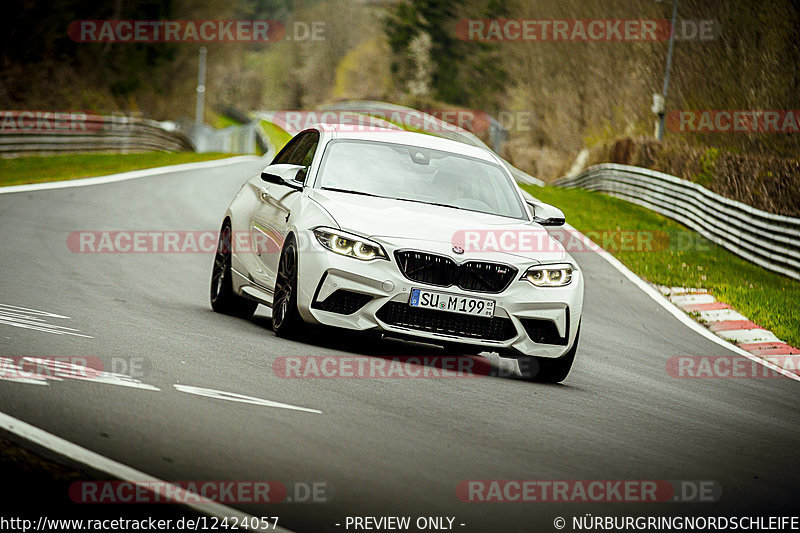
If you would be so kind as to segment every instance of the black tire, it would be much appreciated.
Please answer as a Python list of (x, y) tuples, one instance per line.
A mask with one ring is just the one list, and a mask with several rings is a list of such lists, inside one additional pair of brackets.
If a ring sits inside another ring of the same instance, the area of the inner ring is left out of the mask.
[(212, 269), (210, 292), (210, 300), (212, 309), (217, 312), (243, 318), (248, 318), (252, 317), (259, 303), (237, 295), (233, 290), (231, 267), (231, 230), (229, 222), (226, 220), (221, 229)]
[(564, 355), (558, 358), (526, 357), (520, 357), (518, 360), (521, 374), (524, 380), (543, 383), (560, 383), (567, 377), (573, 365), (577, 350), (580, 331), (579, 325), (572, 348)]
[(272, 309), (272, 327), (277, 336), (290, 339), (298, 334), (304, 323), (297, 309), (297, 271), (298, 259), (296, 243), (293, 237), (290, 237), (283, 248), (279, 262)]

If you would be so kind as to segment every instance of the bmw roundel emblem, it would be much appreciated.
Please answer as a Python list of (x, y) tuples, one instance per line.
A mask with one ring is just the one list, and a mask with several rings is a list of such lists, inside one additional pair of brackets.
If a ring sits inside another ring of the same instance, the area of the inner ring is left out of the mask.
[(453, 246), (452, 251), (457, 254), (462, 254), (464, 253), (464, 249), (462, 247), (458, 246)]

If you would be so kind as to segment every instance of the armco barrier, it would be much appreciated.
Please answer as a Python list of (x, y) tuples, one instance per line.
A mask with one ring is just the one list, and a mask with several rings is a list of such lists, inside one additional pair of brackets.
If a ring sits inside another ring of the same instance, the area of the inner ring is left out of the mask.
[(230, 126), (222, 129), (217, 129), (207, 125), (184, 124), (183, 128), (199, 153), (213, 152), (239, 154), (257, 154), (256, 148), (259, 144), (259, 128), (257, 122), (251, 122), (246, 124)]
[(578, 188), (606, 193), (648, 208), (681, 223), (734, 253), (760, 266), (800, 280), (800, 219), (769, 213), (721, 196), (695, 183), (660, 172), (633, 166), (613, 164), (601, 164), (590, 167), (576, 176), (562, 178), (556, 182), (557, 187)]
[[(0, 156), (50, 155), (62, 153), (83, 152), (105, 152), (126, 153), (148, 151), (193, 151), (194, 147), (189, 139), (179, 131), (173, 131), (156, 121), (139, 117), (107, 116), (77, 113), (72, 113), (70, 128), (59, 128), (53, 119), (35, 119), (17, 120), (18, 127), (10, 128), (5, 124), (0, 130)], [(17, 117), (24, 112), (2, 112), (7, 114), (14, 113)]]

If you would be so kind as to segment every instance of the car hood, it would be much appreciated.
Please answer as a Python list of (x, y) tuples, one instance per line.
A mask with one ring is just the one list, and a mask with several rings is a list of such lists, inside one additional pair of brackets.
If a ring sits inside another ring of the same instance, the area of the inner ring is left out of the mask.
[(540, 262), (553, 262), (565, 260), (567, 256), (562, 245), (550, 237), (546, 230), (537, 224), (505, 217), (414, 202), (365, 196), (315, 189), (310, 196), (330, 214), (342, 230), (369, 237), (381, 243), (387, 243), (399, 248), (420, 248), (452, 255), (454, 245), (466, 249), (465, 258), (495, 254), (533, 259)]

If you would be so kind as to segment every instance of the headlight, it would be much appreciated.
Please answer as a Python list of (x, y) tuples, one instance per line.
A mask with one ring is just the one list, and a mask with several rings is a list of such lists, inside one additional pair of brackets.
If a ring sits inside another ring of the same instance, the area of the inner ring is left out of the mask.
[(567, 285), (571, 282), (573, 273), (573, 266), (570, 264), (545, 264), (532, 267), (528, 269), (523, 278), (538, 287), (559, 287)]
[(367, 261), (374, 259), (389, 259), (380, 244), (370, 241), (366, 239), (332, 229), (323, 227), (314, 229), (313, 232), (319, 242), (327, 249), (335, 253), (355, 258), (360, 260)]

